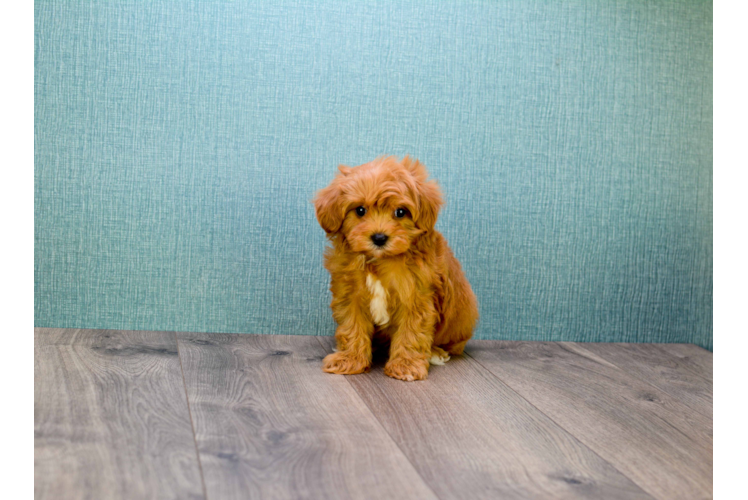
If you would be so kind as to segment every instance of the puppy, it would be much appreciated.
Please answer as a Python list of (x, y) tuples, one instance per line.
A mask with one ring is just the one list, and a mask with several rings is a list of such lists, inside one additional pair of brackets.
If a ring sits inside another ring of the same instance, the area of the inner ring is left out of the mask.
[(339, 166), (339, 173), (329, 186), (318, 192), (314, 202), (317, 219), (332, 244), (325, 252), (325, 266), (331, 276), (332, 312), (337, 324), (336, 336), (337, 350), (323, 359), (323, 370), (328, 373), (353, 374), (367, 371), (372, 364), (372, 340), (389, 343), (389, 358), (383, 370), (387, 376), (406, 381), (422, 380), (427, 377), (430, 364), (442, 365), (453, 355), (461, 354), (478, 320), (477, 301), (459, 263), (450, 250), (445, 239), (434, 227), (443, 200), (437, 182), (428, 179), (428, 172), (419, 161), (407, 156), (401, 161), (394, 157), (383, 157), (357, 167)]

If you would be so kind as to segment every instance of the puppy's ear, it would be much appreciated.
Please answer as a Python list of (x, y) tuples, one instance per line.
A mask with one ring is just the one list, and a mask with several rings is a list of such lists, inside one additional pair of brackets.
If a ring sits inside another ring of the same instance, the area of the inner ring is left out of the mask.
[(414, 220), (418, 227), (427, 231), (433, 229), (438, 216), (438, 212), (444, 203), (440, 189), (436, 181), (428, 180), (428, 173), (424, 165), (417, 160), (406, 156), (401, 162), (413, 176), (416, 182), (416, 188), (418, 199), (418, 212)]
[(429, 231), (433, 229), (437, 219), (439, 210), (444, 204), (440, 189), (435, 180), (424, 182), (418, 182), (419, 209), (417, 218), (415, 220), (416, 225), (422, 229)]
[(342, 182), (344, 177), (350, 172), (350, 168), (341, 165), (339, 169), (341, 173), (334, 179), (330, 185), (318, 192), (313, 202), (317, 219), (321, 227), (329, 234), (335, 234), (340, 228), (345, 215), (345, 209), (342, 198)]

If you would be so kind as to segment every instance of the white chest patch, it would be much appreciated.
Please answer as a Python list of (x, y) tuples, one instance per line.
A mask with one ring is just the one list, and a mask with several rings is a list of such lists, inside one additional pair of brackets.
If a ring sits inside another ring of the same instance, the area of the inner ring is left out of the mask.
[(366, 285), (371, 295), (370, 310), (373, 320), (376, 325), (383, 326), (388, 324), (390, 319), (387, 309), (387, 294), (380, 281), (373, 274), (367, 274)]

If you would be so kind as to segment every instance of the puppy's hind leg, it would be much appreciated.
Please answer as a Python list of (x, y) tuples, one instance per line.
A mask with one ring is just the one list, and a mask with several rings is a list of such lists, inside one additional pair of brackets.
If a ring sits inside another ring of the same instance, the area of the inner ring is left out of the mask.
[(444, 364), (451, 359), (450, 355), (440, 347), (434, 345), (431, 349), (431, 353), (430, 364), (432, 365), (436, 365), (440, 366)]
[(443, 346), (449, 354), (455, 356), (460, 355), (463, 353), (467, 340), (463, 340), (465, 341), (458, 342), (451, 344)]

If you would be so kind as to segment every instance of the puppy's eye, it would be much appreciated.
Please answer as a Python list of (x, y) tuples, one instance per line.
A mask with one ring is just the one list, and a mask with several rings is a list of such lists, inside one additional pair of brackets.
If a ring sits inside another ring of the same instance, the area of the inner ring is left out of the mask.
[(404, 208), (397, 208), (395, 212), (395, 217), (398, 218), (403, 218), (408, 213), (406, 209)]
[(359, 217), (363, 217), (366, 213), (366, 209), (362, 206), (360, 206), (355, 209), (356, 213)]

